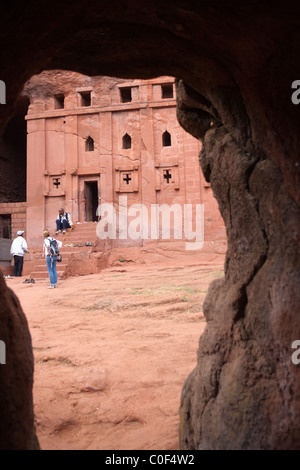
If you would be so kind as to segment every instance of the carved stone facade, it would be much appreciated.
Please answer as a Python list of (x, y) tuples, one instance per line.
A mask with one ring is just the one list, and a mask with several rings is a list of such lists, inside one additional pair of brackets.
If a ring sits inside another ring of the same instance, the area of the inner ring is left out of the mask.
[[(206, 242), (225, 240), (224, 225), (211, 191), (202, 174), (199, 163), (200, 142), (182, 129), (177, 120), (175, 86), (173, 77), (161, 77), (150, 80), (128, 80), (103, 77), (88, 77), (72, 72), (55, 71), (43, 73), (32, 78), (23, 91), (30, 99), (30, 106), (26, 117), (28, 137), (27, 154), (27, 238), (31, 247), (40, 246), (42, 230), (46, 227), (53, 231), (58, 210), (61, 206), (72, 215), (73, 222), (92, 222), (105, 215), (101, 209), (105, 203), (112, 204), (119, 215), (119, 205), (126, 201), (127, 208), (143, 205), (150, 217), (155, 207), (167, 204), (169, 208), (180, 206), (184, 212), (184, 205), (192, 205), (195, 214), (196, 206), (204, 205), (204, 230)], [(142, 245), (152, 237), (150, 232), (144, 237), (116, 237), (111, 246), (123, 246)], [(175, 223), (171, 223), (171, 238), (174, 238)], [(157, 239), (164, 237), (159, 226)], [(163, 224), (160, 218), (158, 225)]]

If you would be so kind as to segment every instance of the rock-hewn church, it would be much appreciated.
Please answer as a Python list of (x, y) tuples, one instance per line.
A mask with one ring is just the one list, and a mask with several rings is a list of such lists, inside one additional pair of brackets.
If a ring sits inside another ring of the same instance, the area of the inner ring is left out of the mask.
[[(97, 245), (96, 225), (90, 225), (107, 215), (103, 210), (110, 203), (117, 217), (126, 211), (126, 221), (117, 218), (117, 223), (109, 244), (98, 244), (98, 249), (113, 248), (121, 246), (142, 246), (152, 241), (183, 240), (197, 238), (208, 245), (224, 243), (225, 237), (224, 226), (209, 184), (205, 181), (199, 163), (200, 142), (182, 129), (176, 118), (176, 102), (174, 77), (160, 77), (149, 80), (128, 80), (105, 77), (88, 77), (74, 72), (62, 71), (50, 71), (34, 76), (25, 86), (23, 93), (30, 102), (25, 118), (27, 125), (27, 156), (26, 201), (0, 204), (2, 223), (11, 219), (11, 237), (17, 229), (25, 229), (28, 245), (34, 250), (39, 250), (42, 242), (42, 230), (48, 228), (53, 235), (59, 208), (63, 207), (71, 216), (76, 225), (74, 231), (65, 242), (92, 240), (92, 245)], [(148, 215), (135, 221), (136, 234), (132, 233), (132, 226), (141, 206)], [(187, 234), (185, 215), (188, 207), (191, 211), (190, 232), (195, 236)], [(163, 232), (166, 215), (170, 218), (169, 234)], [(198, 227), (195, 222), (199, 206), (202, 210)], [(160, 208), (167, 208), (165, 214)]]

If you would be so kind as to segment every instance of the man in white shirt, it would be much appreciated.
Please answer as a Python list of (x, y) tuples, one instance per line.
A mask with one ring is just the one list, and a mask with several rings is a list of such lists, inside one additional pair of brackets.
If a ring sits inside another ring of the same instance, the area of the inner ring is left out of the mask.
[(20, 230), (17, 233), (17, 238), (14, 239), (11, 246), (10, 252), (14, 259), (14, 276), (17, 277), (21, 277), (22, 275), (23, 266), (24, 252), (29, 253), (26, 241), (24, 237), (23, 238), (24, 231)]

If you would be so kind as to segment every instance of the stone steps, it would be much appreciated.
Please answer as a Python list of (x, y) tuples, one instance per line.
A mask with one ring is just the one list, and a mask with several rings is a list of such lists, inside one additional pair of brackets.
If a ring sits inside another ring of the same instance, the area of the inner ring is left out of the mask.
[[(59, 278), (63, 277), (64, 274), (70, 260), (73, 255), (78, 256), (91, 253), (91, 252), (97, 241), (96, 229), (97, 225), (96, 223), (84, 223), (76, 225), (69, 233), (65, 234), (62, 233), (53, 235), (56, 239), (62, 241), (63, 247), (59, 249), (62, 256), (62, 262), (56, 264), (57, 273)], [(35, 279), (46, 279), (49, 277), (45, 258), (40, 253), (37, 257), (30, 275), (30, 278)], [(92, 245), (86, 245), (86, 243), (92, 243)]]

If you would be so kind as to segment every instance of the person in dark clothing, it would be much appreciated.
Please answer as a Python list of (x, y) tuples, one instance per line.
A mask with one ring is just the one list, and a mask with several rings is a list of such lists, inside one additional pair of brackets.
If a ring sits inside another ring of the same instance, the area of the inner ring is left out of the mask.
[(66, 229), (71, 227), (73, 224), (69, 213), (65, 213), (63, 208), (62, 208), (58, 210), (60, 211), (56, 220), (56, 225), (57, 229), (56, 234), (62, 233), (60, 232), (63, 231), (63, 233), (66, 233)]
[(27, 245), (27, 243), (24, 237), (23, 238), (24, 231), (20, 230), (17, 233), (17, 238), (14, 239), (11, 246), (10, 252), (14, 259), (14, 276), (16, 277), (20, 277), (22, 276), (23, 266), (23, 261), (25, 252), (29, 253)]

